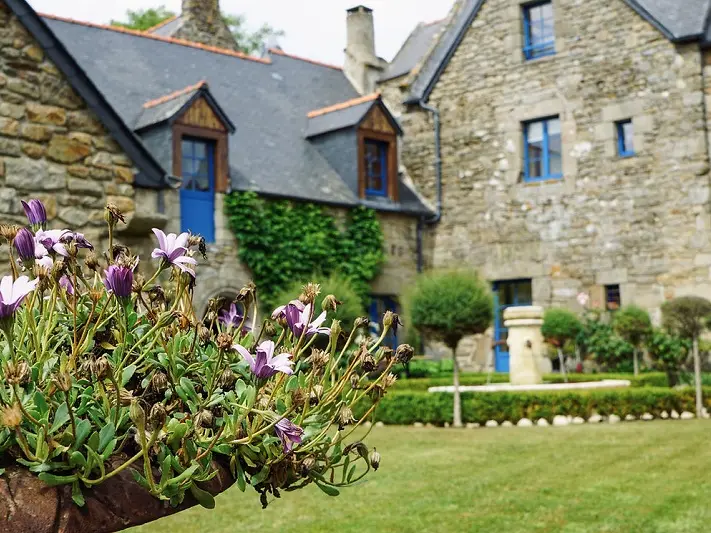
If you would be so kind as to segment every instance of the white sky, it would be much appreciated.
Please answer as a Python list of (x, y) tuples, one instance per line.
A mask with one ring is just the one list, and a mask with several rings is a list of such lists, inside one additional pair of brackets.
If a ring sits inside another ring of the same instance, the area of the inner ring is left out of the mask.
[[(346, 9), (359, 4), (361, 0), (221, 0), (222, 11), (232, 14), (244, 14), (250, 27), (257, 27), (265, 22), (278, 29), (284, 30), (286, 34), (279, 42), (286, 52), (338, 65), (342, 64), (346, 36), (345, 21)], [(421, 21), (429, 22), (445, 18), (454, 0), (367, 0), (363, 3), (374, 10), (376, 29), (376, 45), (378, 54), (390, 61), (412, 29)], [(107, 23), (112, 19), (123, 19), (127, 9), (149, 8), (164, 5), (173, 12), (180, 12), (182, 0), (28, 0), (33, 8), (39, 12), (99, 23)]]

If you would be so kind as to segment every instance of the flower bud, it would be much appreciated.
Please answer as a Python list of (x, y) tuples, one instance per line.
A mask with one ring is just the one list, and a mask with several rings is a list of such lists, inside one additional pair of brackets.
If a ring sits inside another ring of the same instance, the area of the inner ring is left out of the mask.
[(310, 282), (302, 288), (302, 293), (299, 298), (300, 301), (305, 304), (309, 304), (314, 302), (316, 298), (320, 293), (320, 285), (315, 283)]
[(148, 423), (150, 428), (154, 430), (160, 430), (164, 426), (167, 416), (167, 412), (165, 406), (161, 403), (157, 403), (152, 406), (149, 416)]
[(12, 429), (19, 427), (23, 419), (23, 415), (19, 404), (16, 402), (11, 406), (7, 406), (1, 409), (0, 410), (0, 426), (3, 426)]
[(354, 322), (354, 329), (357, 329), (368, 326), (370, 322), (368, 317), (358, 317)]
[(397, 376), (391, 373), (390, 372), (387, 376), (383, 377), (380, 384), (381, 384), (384, 389), (387, 389), (394, 385), (397, 380)]
[(85, 259), (85, 263), (87, 267), (91, 270), (95, 272), (99, 270), (100, 266), (99, 260), (97, 256), (94, 252), (90, 252)]
[(353, 373), (350, 377), (350, 384), (352, 389), (358, 389), (360, 385), (360, 376), (357, 374)]
[(177, 316), (178, 328), (182, 331), (187, 331), (192, 328), (192, 322), (190, 318), (185, 314), (177, 311), (176, 316)]
[(34, 263), (36, 254), (35, 251), (35, 243), (34, 236), (31, 231), (26, 228), (21, 228), (17, 233), (13, 241), (13, 244), (20, 258), (26, 265), (29, 263)]
[(339, 302), (333, 294), (328, 294), (330, 295), (325, 296), (322, 302), (322, 311), (336, 311), (338, 306), (343, 304), (340, 301)]
[(363, 357), (361, 363), (361, 368), (365, 373), (369, 373), (374, 371), (376, 367), (376, 361), (372, 354), (368, 352)]
[(5, 239), (8, 243), (12, 243), (16, 237), (21, 228), (20, 226), (16, 225), (4, 224), (0, 224), (0, 236)]
[(132, 291), (137, 294), (140, 294), (143, 290), (146, 281), (144, 276), (139, 273), (135, 273), (132, 285)]
[(303, 407), (305, 405), (307, 398), (307, 392), (303, 389), (299, 388), (292, 392), (292, 405), (297, 408)]
[(264, 326), (264, 336), (268, 338), (273, 338), (276, 334), (276, 329), (273, 323), (271, 322), (267, 322)]
[(377, 452), (375, 447), (374, 447), (369, 457), (371, 466), (376, 471), (377, 471), (380, 465), (381, 457), (379, 453)]
[(18, 385), (23, 385), (29, 381), (30, 375), (30, 368), (27, 362), (23, 360), (16, 364), (9, 362), (5, 368), (5, 374), (7, 382), (11, 385), (20, 384)]
[(313, 469), (316, 465), (316, 461), (313, 456), (305, 457), (301, 463), (300, 470), (302, 476), (307, 478), (309, 474)]
[[(235, 301), (240, 302), (253, 302), (256, 298), (256, 285), (252, 282), (250, 282), (242, 288), (239, 292), (235, 300)], [(246, 309), (245, 312), (246, 315)]]
[(66, 371), (62, 371), (57, 375), (53, 381), (57, 388), (63, 392), (67, 392), (71, 389), (72, 383), (71, 377)]
[(212, 336), (212, 334), (209, 328), (205, 327), (204, 325), (200, 325), (198, 329), (198, 335), (200, 339), (201, 342), (206, 343), (211, 340)]
[(233, 345), (234, 339), (232, 335), (226, 332), (218, 334), (216, 342), (218, 348), (223, 351), (227, 351), (231, 350)]
[(236, 377), (233, 371), (227, 366), (223, 371), (219, 378), (217, 383), (220, 388), (224, 390), (229, 389), (233, 386), (236, 381)]
[(315, 385), (312, 389), (309, 396), (310, 404), (313, 406), (318, 405), (319, 402), (323, 393), (323, 386), (319, 385)]
[(177, 313), (168, 311), (161, 314), (158, 319), (157, 323), (157, 327), (163, 328), (167, 327), (173, 323), (177, 318)]
[(116, 205), (112, 203), (107, 203), (105, 210), (105, 219), (107, 223), (113, 230), (116, 226), (119, 221), (125, 224), (125, 219), (122, 213)]
[(312, 348), (312, 352), (307, 362), (311, 364), (314, 370), (318, 372), (323, 370), (329, 362), (330, 357), (328, 353), (322, 350)]
[(109, 361), (106, 356), (102, 356), (94, 362), (92, 366), (92, 370), (97, 380), (102, 381), (106, 379), (110, 376), (111, 372), (111, 366)]
[(164, 392), (168, 388), (169, 384), (168, 379), (165, 373), (161, 372), (156, 372), (151, 379), (150, 386), (155, 392), (160, 393)]
[(397, 315), (388, 309), (384, 314), (383, 319), (383, 326), (387, 327), (391, 327), (393, 325), (394, 319), (396, 319)]
[(213, 426), (214, 417), (211, 411), (204, 409), (200, 411), (195, 417), (194, 422), (196, 427), (209, 428)]
[(343, 451), (344, 455), (350, 453), (355, 450), (360, 456), (367, 460), (368, 460), (368, 451), (367, 447), (364, 443), (360, 441), (356, 441), (346, 446)]
[(396, 362), (404, 364), (408, 363), (412, 358), (414, 354), (414, 349), (411, 345), (407, 344), (402, 344), (397, 347), (395, 354)]
[(355, 420), (353, 413), (350, 407), (344, 404), (339, 411), (337, 419), (339, 424), (339, 430), (343, 429), (346, 426), (354, 422)]
[(146, 422), (145, 413), (144, 409), (141, 406), (138, 399), (133, 399), (130, 404), (129, 415), (131, 419), (136, 426), (140, 431), (144, 431)]
[(332, 342), (336, 342), (338, 339), (342, 331), (341, 321), (339, 320), (334, 319), (332, 322), (330, 330), (331, 330), (331, 336)]

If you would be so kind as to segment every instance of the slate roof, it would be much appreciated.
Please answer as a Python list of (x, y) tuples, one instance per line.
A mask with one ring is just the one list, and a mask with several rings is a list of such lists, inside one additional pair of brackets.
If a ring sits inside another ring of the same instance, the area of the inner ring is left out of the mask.
[(428, 23), (423, 23), (419, 24), (408, 37), (405, 42), (392, 61), (383, 73), (380, 79), (381, 82), (409, 74), (414, 69), (415, 69), (432, 45), (434, 40), (445, 25), (445, 20)]
[(142, 123), (143, 103), (162, 95), (181, 90), (189, 83), (204, 79), (208, 82), (211, 94), (238, 128), (230, 140), (230, 171), (233, 189), (252, 190), (263, 194), (340, 205), (356, 205), (360, 203), (356, 193), (340, 177), (314, 146), (304, 138), (308, 112), (359, 96), (342, 71), (281, 55), (273, 55), (270, 61), (244, 59), (228, 54), (214, 53), (201, 47), (182, 46), (156, 38), (150, 38), (83, 24), (45, 18), (45, 21), (127, 124)]
[[(650, 22), (670, 40), (674, 42), (684, 42), (702, 38), (705, 30), (711, 6), (711, 0), (623, 0), (641, 16)], [(411, 85), (410, 92), (405, 102), (411, 104), (427, 99), (444, 69), (464, 37), (467, 30), (471, 25), (485, 0), (462, 0), (461, 4), (455, 4), (446, 27), (438, 41), (424, 61), (419, 74)]]
[(182, 27), (183, 23), (183, 18), (180, 16), (174, 16), (153, 27), (148, 29), (147, 32), (155, 35), (167, 37), (171, 37)]

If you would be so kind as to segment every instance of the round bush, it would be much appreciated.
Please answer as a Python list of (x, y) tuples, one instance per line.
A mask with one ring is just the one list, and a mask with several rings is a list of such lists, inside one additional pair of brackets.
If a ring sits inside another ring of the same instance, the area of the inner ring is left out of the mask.
[(703, 297), (693, 296), (682, 296), (666, 302), (662, 305), (663, 323), (665, 328), (671, 332), (685, 338), (694, 338), (699, 336), (704, 327), (705, 323), (711, 315), (711, 302)]
[(544, 320), (541, 331), (545, 339), (552, 344), (558, 347), (562, 347), (567, 341), (575, 339), (579, 333), (582, 327), (579, 319), (574, 313), (566, 309), (560, 308), (550, 308), (544, 314)]
[(455, 348), (460, 339), (466, 335), (483, 333), (491, 324), (493, 317), (493, 302), (489, 286), (473, 271), (433, 271), (418, 278), (406, 300), (407, 314), (413, 326), (425, 334), (443, 342), (450, 348)]
[(622, 308), (614, 315), (613, 326), (616, 333), (625, 340), (635, 346), (639, 347), (648, 337), (652, 331), (652, 325), (650, 317), (647, 311), (634, 305), (630, 305)]

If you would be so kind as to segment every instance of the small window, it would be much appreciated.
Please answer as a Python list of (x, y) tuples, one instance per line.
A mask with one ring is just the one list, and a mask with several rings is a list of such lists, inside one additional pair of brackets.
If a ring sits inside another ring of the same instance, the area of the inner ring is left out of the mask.
[(621, 297), (620, 288), (619, 284), (615, 284), (611, 285), (605, 285), (606, 303), (606, 309), (613, 312), (619, 309), (621, 305)]
[(182, 186), (180, 195), (181, 207), (181, 231), (189, 231), (194, 234), (200, 234), (210, 243), (215, 241), (215, 229), (214, 225), (215, 203), (215, 144), (210, 141), (194, 138), (183, 137), (181, 144), (181, 152)]
[(616, 123), (617, 128), (618, 154), (621, 157), (629, 157), (635, 155), (633, 140), (634, 132), (632, 120), (628, 119), (629, 120), (620, 121)]
[(524, 36), (524, 55), (527, 60), (534, 59), (555, 54), (555, 42), (553, 8), (551, 1), (545, 1), (523, 6)]
[(557, 117), (529, 122), (524, 124), (524, 181), (528, 182), (549, 180), (562, 178), (562, 148), (560, 119)]
[(365, 192), (367, 196), (388, 197), (388, 152), (389, 146), (387, 142), (383, 142), (366, 139), (365, 142), (365, 184)]

